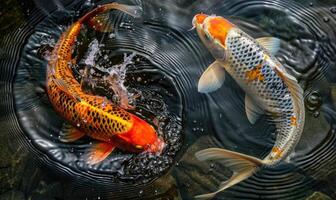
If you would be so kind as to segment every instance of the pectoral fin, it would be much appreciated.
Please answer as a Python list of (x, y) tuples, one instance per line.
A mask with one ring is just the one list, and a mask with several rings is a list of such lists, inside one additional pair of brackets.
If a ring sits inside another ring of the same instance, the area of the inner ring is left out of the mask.
[(251, 124), (255, 124), (255, 123), (260, 117), (264, 112), (247, 94), (245, 97), (245, 108), (246, 114), (248, 119)]
[(262, 46), (268, 50), (269, 50), (272, 55), (274, 55), (279, 51), (280, 47), (280, 40), (279, 38), (271, 37), (261, 37), (263, 38), (259, 38), (255, 40)]
[(216, 61), (213, 63), (212, 63), (202, 75), (199, 80), (198, 85), (198, 91), (202, 93), (208, 93), (216, 90), (220, 88), (222, 85), (225, 79), (225, 70), (220, 62)]
[(115, 148), (115, 147), (113, 144), (109, 143), (96, 143), (98, 144), (93, 144), (85, 156), (85, 160), (86, 159), (88, 164), (91, 165), (96, 164), (100, 162), (106, 158)]
[(59, 136), (60, 140), (60, 141), (65, 142), (72, 142), (77, 140), (84, 136), (85, 134), (72, 126), (69, 124), (65, 123), (63, 126)]

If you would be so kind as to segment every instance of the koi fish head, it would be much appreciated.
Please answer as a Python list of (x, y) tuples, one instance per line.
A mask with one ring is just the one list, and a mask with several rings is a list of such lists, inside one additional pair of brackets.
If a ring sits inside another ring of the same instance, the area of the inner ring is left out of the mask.
[(133, 115), (132, 117), (133, 119), (133, 125), (131, 129), (125, 133), (119, 134), (117, 135), (117, 139), (122, 145), (123, 149), (125, 149), (132, 152), (140, 152), (145, 151), (154, 153), (158, 153), (160, 154), (165, 146), (165, 142), (158, 136), (154, 128), (149, 124), (143, 120)]
[(200, 38), (205, 45), (210, 51), (216, 59), (220, 60), (224, 60), (225, 58), (225, 53), (226, 47), (225, 42), (228, 32), (235, 26), (227, 20), (222, 17), (218, 16), (210, 16), (203, 14), (196, 14), (193, 19), (193, 26), (195, 27)]

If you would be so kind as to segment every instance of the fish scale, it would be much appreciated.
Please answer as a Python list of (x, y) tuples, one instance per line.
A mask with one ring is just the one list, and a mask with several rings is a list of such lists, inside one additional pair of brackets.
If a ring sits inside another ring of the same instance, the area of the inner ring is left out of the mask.
[[(98, 139), (105, 139), (105, 136), (110, 137), (115, 134), (125, 132), (130, 129), (132, 123), (131, 118), (127, 112), (117, 107), (110, 103), (107, 103), (106, 108), (101, 108), (105, 100), (100, 97), (87, 95), (82, 92), (81, 85), (76, 80), (73, 75), (70, 65), (72, 46), (74, 43), (75, 39), (79, 32), (81, 27), (77, 22), (60, 38), (66, 37), (55, 50), (57, 52), (57, 57), (53, 64), (49, 65), (52, 69), (53, 65), (55, 69), (55, 74), (48, 74), (48, 85), (49, 91), (48, 93), (52, 102), (55, 102), (55, 109), (60, 112), (60, 114), (71, 122), (75, 126), (81, 126), (82, 130), (92, 137)], [(55, 79), (61, 79), (65, 84), (69, 86), (67, 89), (71, 96), (58, 87), (55, 83)], [(113, 116), (117, 119), (124, 115), (124, 120), (112, 120), (110, 119), (103, 124), (102, 119), (108, 116)], [(74, 95), (78, 96), (81, 100), (80, 102), (73, 98)], [(95, 107), (95, 111), (92, 111), (90, 116), (87, 112)], [(109, 126), (105, 125), (110, 122)], [(93, 124), (89, 123), (93, 122)]]
[(202, 75), (198, 84), (198, 91), (205, 93), (211, 92), (221, 87), (224, 81), (225, 73), (229, 73), (232, 77), (246, 93), (245, 102), (245, 110), (249, 121), (253, 124), (257, 121), (257, 116), (265, 112), (276, 126), (276, 139), (272, 149), (267, 156), (262, 159), (222, 148), (210, 148), (199, 151), (195, 154), (198, 159), (202, 161), (209, 160), (219, 160), (228, 168), (233, 171), (233, 175), (227, 180), (222, 182), (217, 190), (213, 192), (195, 196), (199, 199), (208, 199), (213, 197), (218, 193), (244, 180), (253, 175), (256, 171), (264, 166), (275, 166), (288, 156), (297, 144), (303, 131), (304, 119), (304, 111), (303, 92), (294, 77), (287, 73), (283, 66), (269, 52), (276, 53), (280, 46), (280, 40), (272, 37), (266, 37), (255, 39), (249, 36), (225, 18), (218, 16), (211, 16), (203, 14), (196, 14), (193, 20), (193, 24), (197, 31), (200, 38), (216, 60), (208, 68)]
[[(60, 139), (65, 142), (71, 142), (76, 140), (85, 135), (101, 141), (96, 145), (92, 145), (86, 156), (88, 164), (96, 164), (104, 159), (112, 152), (115, 147), (132, 152), (138, 153), (144, 151), (159, 153), (163, 150), (165, 144), (161, 138), (159, 138), (154, 128), (145, 121), (115, 105), (104, 97), (84, 93), (80, 83), (76, 80), (72, 71), (71, 66), (75, 61), (72, 56), (72, 51), (75, 45), (77, 36), (80, 32), (82, 25), (88, 20), (92, 20), (95, 15), (106, 14), (107, 10), (116, 9), (122, 11), (136, 17), (140, 11), (140, 7), (124, 5), (113, 2), (111, 3), (99, 6), (82, 17), (77, 22), (73, 23), (61, 37), (54, 49), (47, 71), (47, 91), (50, 101), (57, 113), (67, 120), (73, 127), (67, 126), (63, 129)], [(107, 17), (104, 22), (107, 23), (108, 19)]]
[[(275, 120), (277, 139), (274, 146), (283, 149), (285, 144), (287, 143), (291, 132), (295, 127), (290, 126), (291, 122), (291, 117), (295, 115), (292, 100), (285, 97), (290, 95), (290, 91), (283, 81), (270, 66), (273, 64), (264, 59), (264, 55), (272, 57), (265, 49), (258, 45), (246, 34), (238, 29), (233, 29), (227, 34), (226, 44), (228, 48), (228, 66), (231, 66), (230, 70), (226, 70), (233, 76), (240, 86), (244, 88), (249, 94), (253, 98), (262, 105), (264, 109), (274, 117), (276, 113), (277, 118), (272, 120)], [(262, 64), (260, 72), (264, 79), (263, 81), (256, 80), (248, 81), (246, 78), (246, 73), (255, 69), (258, 64)]]

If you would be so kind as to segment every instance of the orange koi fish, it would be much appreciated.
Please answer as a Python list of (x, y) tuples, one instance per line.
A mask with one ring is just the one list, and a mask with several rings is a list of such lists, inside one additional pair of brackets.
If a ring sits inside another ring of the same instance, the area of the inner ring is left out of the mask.
[(104, 97), (87, 94), (83, 92), (80, 84), (75, 78), (69, 65), (72, 63), (72, 50), (82, 26), (88, 20), (92, 21), (96, 16), (102, 16), (112, 9), (116, 9), (136, 17), (140, 14), (138, 7), (119, 4), (117, 3), (111, 3), (100, 6), (83, 16), (78, 21), (71, 25), (58, 42), (53, 52), (53, 58), (48, 65), (47, 76), (47, 92), (50, 100), (56, 112), (69, 122), (72, 126), (64, 129), (60, 135), (61, 141), (68, 142), (74, 141), (85, 135), (100, 141), (92, 146), (86, 155), (88, 164), (95, 164), (105, 159), (116, 147), (126, 151), (138, 153), (144, 151), (156, 153), (160, 153), (164, 147), (165, 143), (157, 134), (154, 128), (145, 121), (115, 105)]

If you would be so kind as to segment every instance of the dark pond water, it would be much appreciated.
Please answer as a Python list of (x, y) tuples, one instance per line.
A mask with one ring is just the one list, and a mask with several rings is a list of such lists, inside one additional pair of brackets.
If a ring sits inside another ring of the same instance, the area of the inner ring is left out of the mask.
[[(275, 56), (282, 62), (289, 73), (296, 77), (304, 91), (306, 115), (306, 122), (302, 137), (296, 149), (286, 161), (275, 167), (260, 170), (255, 175), (217, 195), (214, 199), (336, 199), (336, 138), (335, 134), (336, 70), (336, 1), (304, 1), (204, 0), (200, 1), (184, 0), (122, 0), (118, 3), (141, 6), (141, 18), (135, 18), (118, 11), (111, 11), (110, 16), (113, 32), (101, 33), (87, 26), (83, 27), (77, 41), (73, 54), (79, 62), (72, 67), (76, 79), (86, 84), (88, 93), (105, 96), (118, 105), (120, 99), (113, 91), (109, 82), (100, 79), (108, 74), (104, 69), (123, 63), (126, 55), (133, 60), (126, 67), (123, 85), (127, 94), (136, 96), (131, 103), (135, 108), (128, 110), (154, 126), (167, 145), (162, 155), (134, 154), (119, 150), (115, 151), (106, 159), (97, 165), (87, 165), (82, 156), (95, 141), (88, 136), (73, 143), (62, 143), (59, 138), (59, 133), (65, 121), (53, 110), (46, 93), (46, 71), (50, 53), (66, 28), (96, 6), (111, 1), (49, 1), (36, 0), (32, 1), (4, 1), (0, 3), (1, 30), (0, 69), (0, 125), (1, 131), (0, 150), (0, 199), (176, 199), (192, 199), (194, 195), (215, 191), (220, 182), (231, 176), (231, 172), (218, 162), (199, 162), (194, 156), (195, 152), (210, 147), (220, 147), (262, 158), (271, 150), (275, 139), (273, 126), (263, 117), (254, 126), (249, 123), (244, 111), (244, 92), (231, 77), (226, 78), (224, 85), (218, 91), (208, 94), (197, 93), (198, 78), (214, 59), (202, 44), (194, 30), (190, 30), (193, 16), (198, 13), (214, 14), (226, 17), (240, 28), (255, 38), (266, 36), (273, 36), (281, 39), (281, 50)], [(81, 78), (88, 62), (93, 63), (88, 80)], [(97, 48), (91, 48), (96, 42)], [(88, 58), (91, 52), (93, 59)]]

